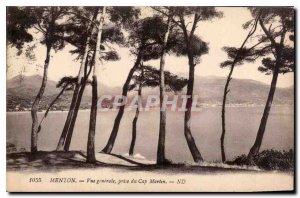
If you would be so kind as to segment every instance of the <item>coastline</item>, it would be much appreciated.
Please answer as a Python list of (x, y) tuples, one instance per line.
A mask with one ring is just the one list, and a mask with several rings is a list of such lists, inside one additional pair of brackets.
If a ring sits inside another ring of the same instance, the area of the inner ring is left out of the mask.
[[(264, 107), (264, 105), (262, 104), (226, 104), (226, 108), (249, 108)], [(219, 104), (206, 104), (202, 105), (196, 107), (202, 109), (214, 108), (218, 108), (223, 107)], [(285, 107), (294, 108), (294, 104), (273, 104), (273, 107)], [(22, 113), (28, 113), (31, 111), (29, 110), (25, 110), (23, 111), (6, 111), (7, 114)], [(50, 110), (49, 113), (62, 113), (67, 112), (70, 110)], [(159, 107), (153, 107), (149, 109), (152, 110), (159, 110)], [(79, 109), (79, 111), (90, 111), (90, 109)], [(38, 114), (47, 112), (44, 110), (42, 110), (38, 112)], [(168, 110), (170, 110), (170, 108), (165, 108)], [(125, 112), (127, 108), (128, 107), (125, 107)], [(136, 109), (137, 108), (132, 108), (132, 110)]]

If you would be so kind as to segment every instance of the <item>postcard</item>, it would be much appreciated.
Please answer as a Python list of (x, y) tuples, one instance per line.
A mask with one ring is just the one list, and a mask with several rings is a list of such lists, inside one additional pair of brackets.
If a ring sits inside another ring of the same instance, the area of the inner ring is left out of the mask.
[(151, 6), (142, 7), (132, 6), (103, 6), (100, 1), (100, 6), (8, 6), (6, 12), (7, 49), (6, 80), (7, 103), (6, 112), (7, 125), (6, 140), (7, 192), (272, 192), (276, 191), (295, 192), (295, 124), (294, 78), (295, 62), (295, 11), (293, 7), (247, 7)]

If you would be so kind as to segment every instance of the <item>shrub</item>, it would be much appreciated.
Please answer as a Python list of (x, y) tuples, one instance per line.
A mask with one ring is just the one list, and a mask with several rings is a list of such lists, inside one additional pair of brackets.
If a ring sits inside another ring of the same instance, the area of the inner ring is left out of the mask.
[[(260, 169), (269, 170), (270, 170), (290, 171), (294, 170), (294, 150), (290, 149), (289, 151), (281, 151), (270, 149), (272, 150), (264, 150), (254, 157), (254, 161), (255, 165), (259, 167)], [(247, 156), (246, 155), (242, 155), (237, 157), (232, 161), (227, 163), (229, 164), (234, 165), (249, 165), (247, 160)]]
[(12, 153), (17, 151), (17, 150), (16, 146), (12, 143), (6, 143), (6, 150), (7, 154)]

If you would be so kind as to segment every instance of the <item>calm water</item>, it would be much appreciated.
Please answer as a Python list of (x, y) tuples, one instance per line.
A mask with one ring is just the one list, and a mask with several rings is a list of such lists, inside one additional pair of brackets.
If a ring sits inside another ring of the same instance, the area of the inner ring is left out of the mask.
[[(226, 112), (227, 120), (226, 124), (227, 128), (227, 133), (225, 141), (225, 146), (227, 158), (231, 159), (236, 156), (242, 154), (247, 153), (254, 141), (264, 107), (228, 107)], [(192, 132), (199, 149), (206, 161), (221, 160), (220, 151), (221, 117), (220, 114), (221, 110), (219, 107), (203, 108), (202, 111), (193, 113), (192, 118)], [(283, 107), (273, 107), (270, 114), (262, 147), (261, 149), (289, 149), (294, 147), (294, 112), (293, 107), (289, 106)], [(167, 112), (166, 156), (176, 162), (193, 161), (183, 134), (183, 112)], [(158, 139), (159, 111), (152, 111), (148, 112), (141, 112), (138, 122), (137, 135), (135, 153), (139, 153), (149, 159), (155, 159)], [(30, 145), (31, 118), (29, 112), (13, 112), (7, 114), (7, 142), (13, 143), (19, 148), (24, 148), (29, 151)], [(38, 146), (40, 150), (53, 150), (55, 149), (68, 112), (50, 112), (43, 125), (39, 137)], [(120, 154), (128, 153), (131, 137), (132, 120), (135, 113), (133, 110), (124, 114), (113, 152)], [(77, 120), (71, 145), (71, 150), (86, 150), (87, 137), (89, 122), (89, 111), (80, 111)], [(98, 113), (96, 137), (96, 146), (98, 152), (104, 147), (112, 128), (116, 112), (105, 112), (103, 113)]]

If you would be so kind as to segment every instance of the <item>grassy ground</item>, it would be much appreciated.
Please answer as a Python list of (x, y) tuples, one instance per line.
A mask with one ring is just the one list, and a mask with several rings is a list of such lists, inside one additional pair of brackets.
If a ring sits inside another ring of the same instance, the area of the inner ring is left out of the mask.
[[(146, 159), (112, 154), (96, 153), (97, 162), (93, 164), (86, 163), (86, 156), (84, 152), (78, 151), (71, 151), (67, 152), (63, 151), (40, 151), (32, 155), (30, 152), (20, 152), (7, 154), (7, 170), (22, 170), (35, 171), (33, 170), (42, 171), (57, 171), (69, 169), (79, 169), (102, 168), (110, 167), (111, 168), (134, 170), (159, 171), (161, 170), (182, 173), (182, 172), (189, 173), (187, 172), (196, 173), (207, 173), (232, 172), (242, 172), (244, 171), (251, 172), (264, 171), (258, 167), (247, 166), (243, 164), (237, 164), (231, 163), (230, 165), (221, 163), (210, 163), (204, 162), (200, 164), (191, 163), (171, 164), (163, 166), (156, 165), (154, 161), (150, 161)], [(286, 172), (291, 172), (294, 170), (283, 170)]]
[(97, 163), (91, 164), (85, 162), (86, 158), (85, 153), (78, 151), (71, 151), (67, 152), (61, 151), (41, 151), (34, 154), (28, 152), (24, 152), (7, 154), (7, 170), (39, 170), (56, 171), (68, 169), (75, 169), (82, 168), (80, 169), (100, 168), (104, 168), (108, 167), (113, 168), (133, 170), (146, 170), (151, 171), (155, 170), (157, 171), (162, 170), (166, 171), (187, 172), (197, 173), (198, 172), (207, 172), (205, 173), (213, 172), (236, 171), (259, 171), (255, 169), (247, 169), (241, 166), (231, 166), (225, 165), (204, 163), (202, 164), (171, 164), (164, 166), (160, 166), (156, 165), (154, 161), (148, 161), (150, 160), (120, 156), (122, 155), (97, 153), (96, 155)]
[[(40, 151), (33, 155), (28, 152), (24, 152), (7, 154), (7, 190), (11, 192), (51, 192), (55, 191), (59, 192), (63, 191), (76, 192), (89, 192), (110, 191), (115, 192), (119, 191), (134, 192), (154, 192), (158, 191), (173, 192), (195, 192), (199, 191), (204, 192), (261, 191), (272, 191), (293, 190), (293, 185), (294, 181), (293, 172), (266, 171), (245, 166), (227, 165), (215, 163), (187, 164), (172, 164), (165, 166), (158, 166), (154, 162), (145, 159), (128, 157), (112, 154), (96, 153), (97, 164), (89, 164), (85, 162), (86, 158), (85, 153), (79, 151), (61, 152), (54, 151), (50, 152), (44, 152)], [(64, 183), (63, 185), (59, 183), (48, 183), (52, 178), (74, 178), (85, 181), (82, 183)], [(88, 182), (88, 178), (97, 180), (107, 179), (116, 181), (113, 183), (103, 183), (97, 184)], [(30, 178), (42, 178), (43, 182), (39, 183), (29, 183)], [(162, 180), (166, 183), (151, 183), (151, 179)], [(178, 184), (178, 181), (184, 180), (186, 184)], [(134, 178), (138, 183), (130, 183)], [(124, 183), (127, 179), (129, 183)]]

